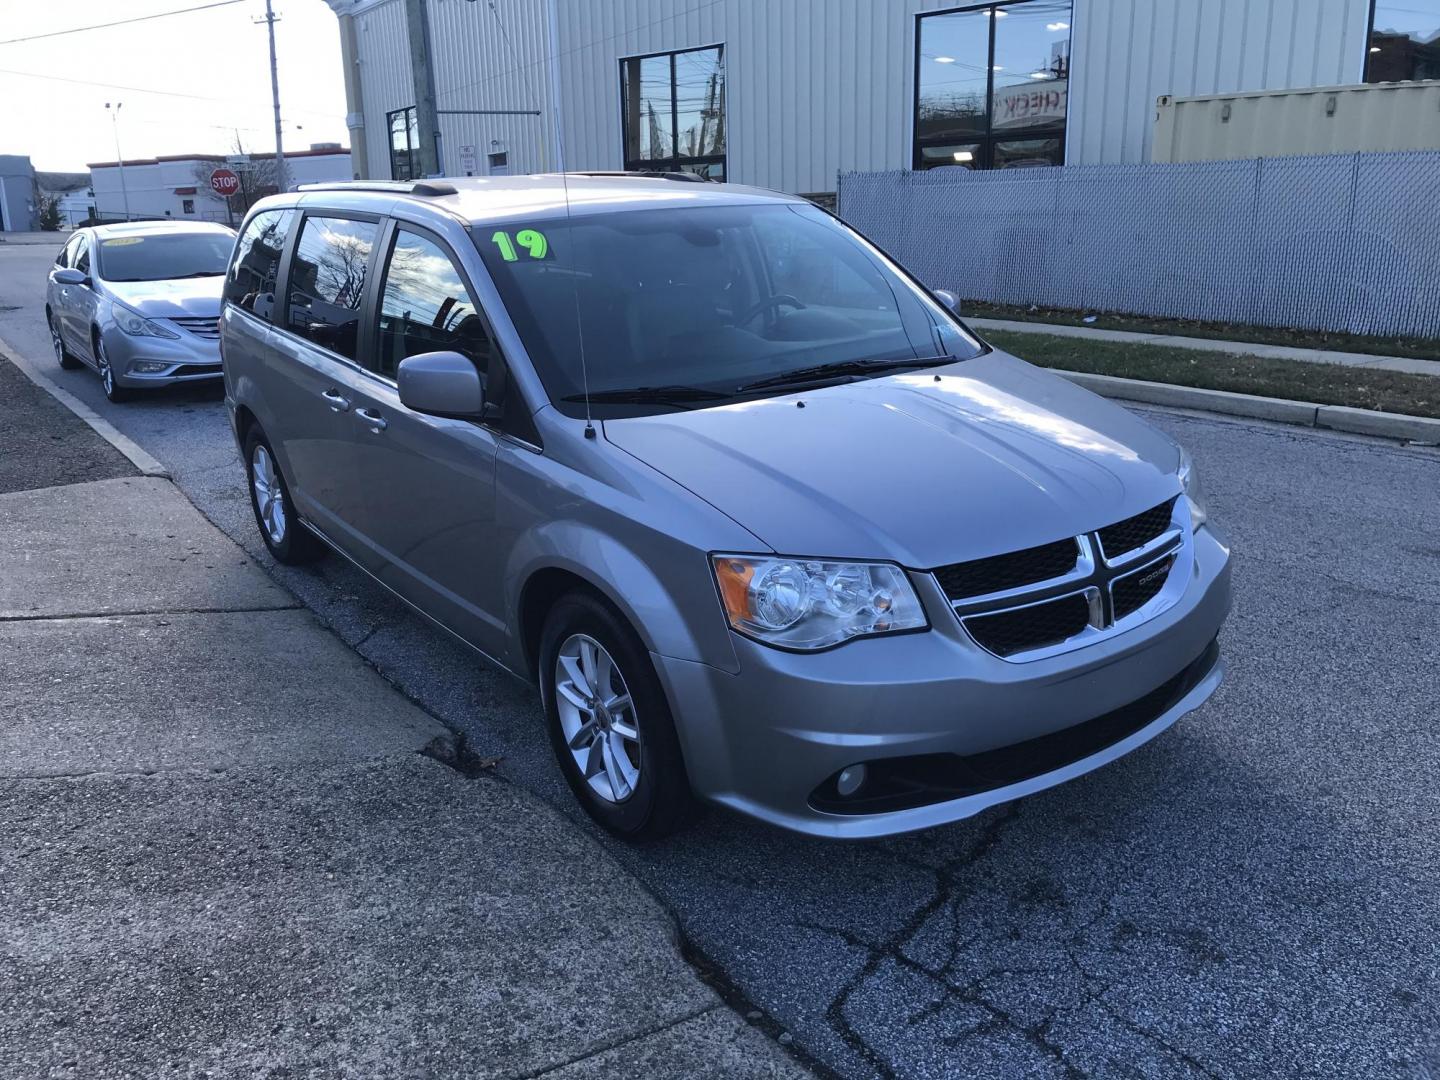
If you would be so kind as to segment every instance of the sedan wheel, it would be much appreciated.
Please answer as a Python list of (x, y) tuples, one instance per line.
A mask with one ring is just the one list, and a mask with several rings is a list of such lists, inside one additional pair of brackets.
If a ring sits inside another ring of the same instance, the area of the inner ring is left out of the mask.
[(624, 677), (610, 653), (599, 642), (585, 634), (573, 634), (562, 643), (556, 659), (555, 676), (556, 704), (565, 741), (578, 769), (597, 796), (610, 803), (621, 803), (633, 795), (640, 778), (641, 761), (641, 736), (632, 699)]
[(127, 400), (130, 396), (130, 392), (117, 384), (115, 374), (106, 354), (103, 339), (97, 336), (94, 345), (95, 356), (97, 367), (107, 399), (113, 402), (117, 403)]
[(277, 546), (284, 544), (287, 527), (284, 500), (281, 492), (274, 461), (266, 445), (258, 444), (254, 447), (251, 473), (256, 509), (263, 528), (271, 544)]
[(46, 317), (52, 341), (52, 347), (58, 365), (63, 369), (74, 369), (80, 367), (80, 363), (71, 355), (65, 345), (54, 317), (52, 314)]

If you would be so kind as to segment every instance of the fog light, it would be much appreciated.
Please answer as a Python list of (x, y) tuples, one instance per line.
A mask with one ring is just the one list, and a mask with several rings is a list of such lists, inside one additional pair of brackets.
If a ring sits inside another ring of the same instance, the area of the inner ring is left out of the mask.
[(141, 374), (150, 374), (162, 372), (171, 366), (168, 362), (142, 361), (134, 361), (129, 367), (130, 373)]
[(867, 771), (865, 764), (856, 764), (842, 770), (838, 775), (836, 782), (837, 793), (842, 797), (849, 797), (855, 794), (865, 783)]

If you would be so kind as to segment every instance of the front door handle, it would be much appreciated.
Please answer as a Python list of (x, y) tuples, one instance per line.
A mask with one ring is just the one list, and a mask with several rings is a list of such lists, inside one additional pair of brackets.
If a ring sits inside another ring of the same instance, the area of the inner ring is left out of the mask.
[(350, 401), (334, 389), (330, 389), (323, 392), (322, 396), (327, 402), (332, 411), (339, 413), (349, 411), (350, 407)]
[(377, 411), (365, 408), (355, 410), (355, 415), (359, 418), (370, 428), (371, 432), (377, 434), (383, 432), (388, 426), (386, 419)]

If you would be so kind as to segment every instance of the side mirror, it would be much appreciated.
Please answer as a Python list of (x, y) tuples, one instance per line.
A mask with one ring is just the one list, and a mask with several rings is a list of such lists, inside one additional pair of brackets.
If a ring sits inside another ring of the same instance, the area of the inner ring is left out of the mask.
[(467, 419), (480, 419), (484, 413), (485, 399), (484, 381), (472, 361), (458, 352), (439, 351), (414, 355), (401, 361), (396, 372), (401, 403), (411, 411), (438, 416)]
[(933, 290), (933, 295), (950, 310), (959, 316), (960, 313), (960, 303), (959, 299), (953, 292), (943, 289)]
[(61, 268), (54, 271), (53, 276), (56, 283), (65, 286), (83, 286), (89, 284), (89, 279), (85, 273), (73, 268)]

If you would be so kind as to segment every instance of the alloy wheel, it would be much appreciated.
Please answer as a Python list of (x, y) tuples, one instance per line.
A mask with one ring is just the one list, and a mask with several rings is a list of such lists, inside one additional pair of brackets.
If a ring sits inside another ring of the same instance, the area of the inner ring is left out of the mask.
[(115, 393), (115, 380), (113, 370), (105, 353), (103, 341), (97, 337), (95, 351), (96, 360), (105, 393), (109, 396), (113, 397)]
[(287, 526), (283, 496), (275, 463), (267, 447), (262, 444), (255, 447), (252, 459), (252, 487), (256, 505), (262, 524), (271, 543), (277, 545), (283, 543)]
[(557, 711), (566, 743), (587, 785), (602, 799), (616, 804), (633, 796), (640, 777), (641, 739), (633, 702), (623, 675), (605, 647), (587, 634), (573, 634), (563, 642), (557, 654), (554, 679)]
[(52, 346), (57, 362), (63, 365), (66, 359), (65, 347), (59, 331), (52, 316), (49, 320), (49, 328), (52, 340)]

